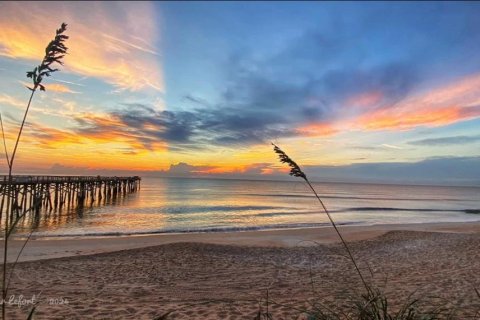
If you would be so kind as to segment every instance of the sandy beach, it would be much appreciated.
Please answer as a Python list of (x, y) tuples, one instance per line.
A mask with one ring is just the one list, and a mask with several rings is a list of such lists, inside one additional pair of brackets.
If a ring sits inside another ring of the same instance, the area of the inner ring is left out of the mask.
[[(172, 310), (167, 319), (253, 319), (259, 310), (266, 312), (266, 299), (268, 290), (268, 311), (277, 319), (302, 319), (302, 310), (311, 310), (313, 305), (320, 302), (328, 306), (343, 305), (363, 289), (331, 228), (301, 229), (230, 233), (156, 235), (147, 236), (79, 239), (31, 240), (22, 259), (26, 261), (19, 264), (12, 279), (10, 294), (14, 296), (8, 312), (18, 319), (25, 319), (33, 295), (38, 302), (37, 319), (152, 319)], [(480, 288), (480, 223), (425, 224), (341, 227), (368, 281), (384, 288), (392, 303), (398, 306), (411, 294), (421, 298), (426, 305), (436, 305), (451, 301), (458, 307), (458, 319), (472, 318), (480, 308), (480, 298), (476, 296), (474, 288)], [(15, 306), (16, 301), (24, 306)], [(11, 247), (18, 247), (19, 241)]]
[(0, 1), (0, 124), (2, 144), (0, 154), (0, 241), (2, 254), (0, 320), (470, 320), (480, 320), (480, 55), (480, 1), (276, 1)]

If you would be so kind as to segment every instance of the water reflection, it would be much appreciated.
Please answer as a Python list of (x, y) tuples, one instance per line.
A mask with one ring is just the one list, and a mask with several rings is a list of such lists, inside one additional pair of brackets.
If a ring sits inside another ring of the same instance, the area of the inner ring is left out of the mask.
[[(259, 228), (300, 227), (328, 224), (327, 219), (303, 182), (286, 182), (198, 179), (144, 178), (139, 192), (111, 199), (102, 199), (82, 208), (65, 208), (56, 212), (43, 212), (40, 217), (28, 216), (21, 222), (19, 232), (25, 232), (34, 227), (36, 236), (122, 234), (159, 232), (211, 231), (216, 230), (243, 230)], [(362, 223), (366, 224), (456, 221), (480, 221), (480, 215), (466, 214), (465, 209), (480, 209), (479, 188), (377, 185), (335, 183), (314, 184), (339, 224)]]

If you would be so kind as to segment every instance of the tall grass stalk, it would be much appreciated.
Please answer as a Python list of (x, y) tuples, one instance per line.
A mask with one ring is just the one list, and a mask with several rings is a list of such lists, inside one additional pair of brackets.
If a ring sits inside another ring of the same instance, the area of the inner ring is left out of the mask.
[(289, 174), (292, 176), (302, 178), (307, 184), (312, 191), (322, 207), (328, 217), (330, 222), (340, 239), (350, 259), (354, 266), (356, 271), (360, 278), (367, 292), (370, 292), (370, 288), (365, 280), (347, 243), (340, 232), (337, 226), (328, 210), (314, 188), (310, 182), (306, 175), (297, 163), (290, 158), (286, 153), (273, 143), (272, 144), (274, 147), (274, 151), (278, 156), (281, 163), (287, 164), (290, 168)]
[[(31, 92), (15, 143), (11, 156), (8, 155), (4, 132), (3, 123), (0, 118), (3, 142), (5, 150), (5, 154), (8, 167), (8, 185), (6, 186), (7, 200), (12, 196), (11, 192), (11, 188), (13, 181), (13, 167), (19, 144), (33, 98), (37, 90), (46, 91), (45, 86), (42, 84), (44, 77), (48, 77), (59, 69), (53, 69), (52, 65), (56, 63), (63, 65), (62, 61), (68, 49), (64, 43), (68, 38), (64, 33), (68, 24), (62, 23), (61, 27), (57, 29), (54, 39), (50, 41), (45, 50), (45, 55), (41, 63), (31, 71), (27, 72), (27, 77), (32, 79), (32, 87), (27, 87)], [(17, 215), (14, 221), (10, 221), (10, 212), (6, 212), (5, 219), (5, 228), (3, 258), (2, 287), (2, 296), (3, 300), (2, 307), (2, 319), (6, 320), (6, 301), (8, 291), (7, 274), (7, 260), (9, 239), (13, 231), (19, 220), (23, 217), (25, 213), (21, 216)], [(12, 272), (18, 260), (19, 256), (25, 247), (26, 242), (30, 239), (30, 234), (23, 246), (13, 266)], [(11, 209), (12, 219), (14, 210), (19, 210), (13, 206)]]
[[(344, 315), (345, 319), (368, 320), (424, 320), (453, 319), (455, 309), (449, 308), (442, 305), (427, 312), (420, 310), (419, 305), (420, 299), (414, 299), (411, 294), (397, 312), (392, 308), (385, 294), (380, 290), (367, 284), (347, 243), (340, 232), (330, 213), (307, 177), (298, 164), (294, 161), (282, 150), (279, 147), (272, 143), (274, 147), (274, 152), (279, 156), (280, 162), (287, 164), (290, 168), (289, 175), (304, 179), (324, 210), (342, 243), (362, 282), (366, 290), (358, 299), (352, 302), (353, 315)], [(341, 310), (336, 311), (321, 305), (312, 313), (308, 312), (308, 320), (329, 320), (340, 319)], [(476, 288), (475, 291), (480, 299), (480, 293)]]

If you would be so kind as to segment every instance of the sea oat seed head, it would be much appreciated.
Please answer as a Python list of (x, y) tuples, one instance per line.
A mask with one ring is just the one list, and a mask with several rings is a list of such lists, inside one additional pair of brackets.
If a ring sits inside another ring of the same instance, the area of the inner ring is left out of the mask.
[(302, 178), (306, 180), (306, 175), (296, 163), (296, 162), (291, 159), (288, 155), (277, 146), (273, 143), (272, 144), (274, 147), (274, 152), (277, 153), (281, 163), (285, 163), (289, 165), (290, 169), (289, 175)]
[(63, 34), (66, 30), (67, 24), (62, 23), (61, 27), (56, 30), (56, 35), (54, 39), (49, 43), (45, 50), (45, 55), (40, 65), (36, 67), (31, 71), (27, 72), (27, 77), (32, 79), (33, 84), (33, 88), (27, 87), (29, 90), (34, 91), (38, 88), (42, 91), (45, 91), (45, 87), (41, 84), (44, 77), (48, 77), (54, 72), (58, 71), (58, 69), (52, 69), (51, 67), (52, 63), (57, 63), (63, 66), (63, 62), (62, 60), (67, 52), (68, 48), (65, 46), (64, 41), (68, 39), (69, 37)]

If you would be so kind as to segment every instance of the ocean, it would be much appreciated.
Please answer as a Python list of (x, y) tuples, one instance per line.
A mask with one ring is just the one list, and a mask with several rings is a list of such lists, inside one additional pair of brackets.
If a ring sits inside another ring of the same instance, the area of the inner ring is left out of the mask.
[[(18, 232), (22, 234), (34, 227), (34, 235), (40, 237), (129, 235), (134, 234), (231, 231), (259, 230), (324, 226), (329, 225), (328, 219), (318, 201), (303, 181), (267, 181), (177, 178), (143, 178), (140, 191), (109, 202), (96, 203), (91, 206), (58, 212), (44, 213), (38, 220), (28, 216), (19, 226)], [(314, 183), (313, 185), (336, 222), (340, 225), (364, 225), (385, 224), (480, 221), (480, 187), (417, 186), (377, 184), (323, 183)]]

